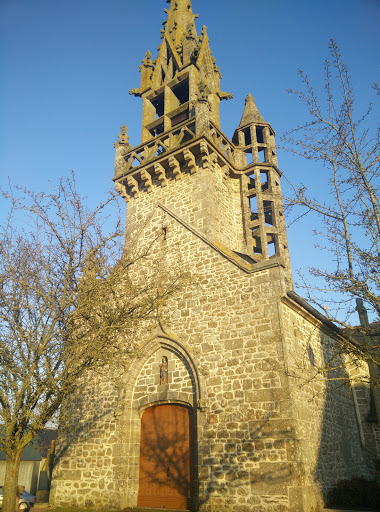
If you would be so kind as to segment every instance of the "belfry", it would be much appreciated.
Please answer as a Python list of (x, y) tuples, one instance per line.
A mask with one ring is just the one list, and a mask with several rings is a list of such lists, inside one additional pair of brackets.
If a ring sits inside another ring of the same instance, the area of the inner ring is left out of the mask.
[(326, 358), (339, 331), (294, 292), (282, 200), (274, 130), (262, 117), (251, 94), (247, 95), (241, 119), (231, 139), (220, 128), (219, 102), (233, 98), (221, 89), (221, 73), (212, 54), (206, 26), (198, 36), (191, 0), (171, 0), (156, 59), (147, 51), (140, 67), (141, 84), (129, 92), (142, 100), (142, 143), (132, 148), (124, 125), (116, 143), (115, 186), (127, 203), (125, 250), (144, 254), (134, 272), (138, 282), (161, 274), (160, 286), (165, 286), (165, 278), (178, 271), (187, 277), (151, 323), (141, 323), (135, 347), (117, 386), (104, 379), (86, 382), (82, 391), (86, 418), (74, 423), (69, 435), (61, 434), (61, 446), (65, 446), (54, 473), (51, 501), (54, 505), (106, 507), (111, 510), (148, 508), (213, 512), (319, 512), (328, 491), (339, 479), (374, 476), (370, 453), (374, 446), (372, 431), (365, 422), (368, 406), (368, 391), (363, 389), (359, 407), (350, 393), (327, 382), (311, 381), (303, 387), (294, 376), (301, 363), (304, 375), (313, 370), (314, 361)]
[[(292, 289), (289, 258), (281, 198), (280, 183), (273, 129), (262, 117), (256, 106), (252, 96), (248, 94), (241, 121), (231, 141), (220, 130), (219, 103), (232, 97), (232, 93), (221, 92), (220, 84), (221, 74), (210, 49), (207, 28), (203, 27), (201, 36), (197, 37), (191, 3), (184, 1), (170, 2), (157, 60), (151, 61), (151, 53), (147, 52), (140, 68), (141, 74), (140, 88), (131, 90), (130, 94), (141, 97), (143, 102), (143, 113), (141, 145), (132, 149), (128, 143), (124, 125), (116, 146), (115, 186), (127, 200), (136, 199), (144, 191), (151, 192), (158, 187), (162, 189), (188, 175), (197, 175), (190, 185), (206, 187), (208, 193), (191, 195), (192, 203), (202, 221), (196, 223), (209, 238), (224, 244), (227, 249), (246, 255), (250, 264), (279, 261), (287, 289)], [(165, 198), (172, 192), (172, 186), (160, 197)], [(197, 172), (201, 169), (209, 169), (205, 175)], [(209, 171), (214, 174), (210, 180)]]

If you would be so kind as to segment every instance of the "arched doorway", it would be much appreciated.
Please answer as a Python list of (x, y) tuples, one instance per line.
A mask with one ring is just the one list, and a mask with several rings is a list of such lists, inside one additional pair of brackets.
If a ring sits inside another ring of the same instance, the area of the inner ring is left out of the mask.
[(147, 507), (173, 509), (188, 509), (192, 507), (193, 487), (193, 422), (192, 411), (189, 407), (179, 404), (164, 404), (151, 407), (144, 412), (141, 419), (139, 489), (138, 506)]

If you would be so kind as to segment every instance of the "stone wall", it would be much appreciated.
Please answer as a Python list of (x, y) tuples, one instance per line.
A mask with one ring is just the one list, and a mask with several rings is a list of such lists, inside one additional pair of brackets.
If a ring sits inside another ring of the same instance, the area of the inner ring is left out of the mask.
[(111, 374), (106, 372), (101, 375), (87, 375), (81, 383), (77, 393), (73, 394), (68, 402), (63, 405), (60, 420), (60, 427), (56, 452), (56, 462), (53, 474), (50, 496), (50, 501), (63, 506), (94, 506), (107, 505), (117, 508), (119, 503), (118, 490), (118, 484), (114, 469), (114, 458), (117, 448), (115, 411), (117, 402), (117, 388)]
[(377, 454), (377, 455), (380, 460), (380, 425), (378, 424), (377, 424), (373, 426), (373, 430), (375, 437), (376, 442)]
[[(324, 494), (340, 480), (357, 477), (374, 478), (373, 451), (374, 445), (369, 426), (366, 421), (369, 410), (369, 394), (363, 390), (361, 399), (363, 416), (356, 409), (349, 378), (348, 367), (342, 357), (336, 358), (337, 350), (337, 342), (334, 333), (314, 317), (288, 299), (282, 301), (282, 321), (287, 364), (287, 371), (291, 377), (291, 396), (297, 424), (297, 436), (299, 440), (303, 467), (303, 482), (306, 487), (316, 484), (322, 489)], [(326, 368), (330, 360), (334, 360), (335, 371), (327, 372), (322, 376), (318, 370)]]
[(158, 202), (166, 205), (184, 221), (207, 236), (211, 240), (215, 240), (227, 246), (229, 249), (242, 252), (246, 251), (242, 218), (240, 184), (240, 177), (225, 177), (218, 164), (214, 163), (211, 168), (199, 171), (191, 175), (186, 165), (182, 164), (181, 169), (181, 180), (174, 180), (168, 173), (169, 185), (163, 187), (157, 178), (152, 180), (153, 185), (152, 191), (148, 193), (144, 192), (140, 194), (137, 200), (132, 200), (128, 203), (127, 212), (127, 241), (134, 240)]
[[(61, 436), (61, 448), (68, 444), (55, 468), (52, 501), (56, 505), (92, 503), (117, 508), (136, 506), (138, 493), (140, 422), (145, 408), (160, 403), (184, 403), (193, 409), (195, 444), (195, 474), (198, 510), (205, 512), (284, 512), (317, 512), (321, 504), (321, 489), (347, 475), (372, 475), (362, 450), (351, 396), (346, 389), (335, 390), (328, 384), (313, 381), (302, 387), (288, 373), (295, 365), (295, 356), (308, 354), (310, 365), (313, 358), (322, 358), (331, 340), (321, 325), (302, 310), (281, 299), (285, 294), (283, 268), (276, 264), (252, 273), (245, 271), (185, 223), (193, 222), (200, 228), (204, 226), (194, 218), (196, 211), (187, 202), (194, 186), (184, 179), (181, 183), (182, 194), (173, 194), (174, 215), (142, 196), (139, 208), (127, 205), (134, 226), (130, 233), (137, 233), (140, 225), (138, 244), (141, 250), (157, 240), (150, 248), (149, 256), (139, 263), (134, 270), (136, 281), (153, 279), (158, 259), (162, 274), (169, 274), (178, 266), (192, 277), (186, 286), (166, 304), (159, 322), (140, 325), (136, 333), (138, 349), (121, 377), (119, 387), (111, 385), (112, 379), (86, 380), (77, 400), (69, 437)], [(164, 354), (169, 359), (169, 380), (167, 386), (159, 383), (159, 363)], [(185, 217), (182, 223), (178, 218), (182, 213)]]

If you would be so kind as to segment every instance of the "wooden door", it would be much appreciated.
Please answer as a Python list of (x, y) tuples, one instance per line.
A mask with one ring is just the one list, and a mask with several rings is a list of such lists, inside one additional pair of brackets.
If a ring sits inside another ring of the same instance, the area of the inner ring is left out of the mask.
[(193, 483), (192, 472), (192, 417), (190, 408), (176, 404), (167, 404), (154, 406), (146, 410), (142, 417), (141, 426), (140, 463), (138, 506), (145, 507), (173, 509), (186, 509), (191, 508)]

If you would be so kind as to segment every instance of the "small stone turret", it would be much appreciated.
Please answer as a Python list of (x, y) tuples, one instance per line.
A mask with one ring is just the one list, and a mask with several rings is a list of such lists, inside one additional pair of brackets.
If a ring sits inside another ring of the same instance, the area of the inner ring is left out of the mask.
[(289, 282), (291, 281), (290, 261), (280, 186), (280, 180), (281, 174), (278, 168), (275, 141), (275, 132), (269, 123), (265, 122), (255, 103), (253, 96), (248, 94), (245, 101), (245, 106), (240, 123), (235, 132), (232, 140), (240, 149), (239, 164), (245, 167), (246, 178), (243, 182), (242, 192), (245, 198), (243, 205), (247, 241), (249, 246), (248, 250), (253, 257), (265, 260), (275, 255), (281, 256), (286, 262)]
[(246, 159), (242, 162), (247, 164), (260, 162), (273, 164), (277, 166), (277, 161), (274, 138), (275, 133), (270, 124), (265, 122), (256, 105), (252, 95), (248, 94), (245, 101), (245, 106), (239, 126), (235, 132), (232, 140), (237, 145), (244, 148)]

